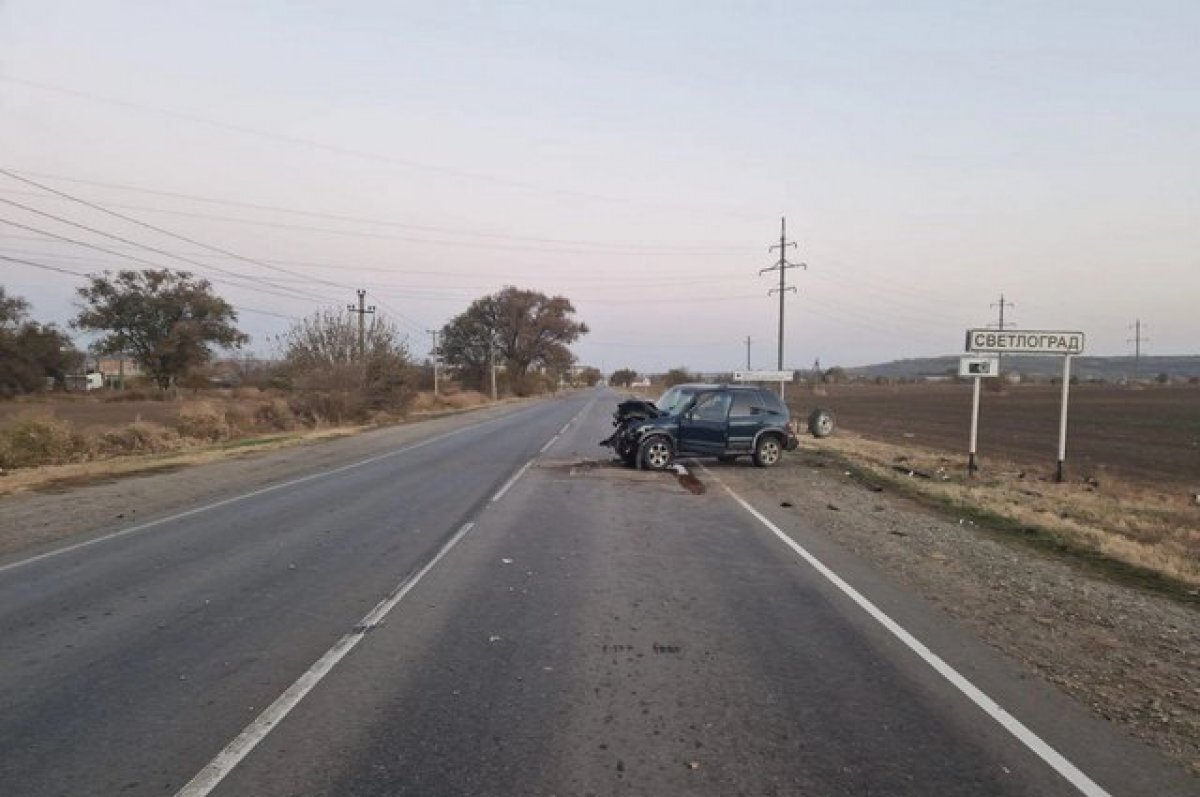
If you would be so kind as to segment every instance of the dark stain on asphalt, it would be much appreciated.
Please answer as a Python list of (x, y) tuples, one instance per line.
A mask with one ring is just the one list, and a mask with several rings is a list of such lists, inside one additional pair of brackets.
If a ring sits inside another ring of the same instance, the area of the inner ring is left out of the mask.
[(699, 495), (705, 493), (706, 489), (704, 485), (696, 476), (689, 472), (676, 474), (680, 485), (693, 494)]

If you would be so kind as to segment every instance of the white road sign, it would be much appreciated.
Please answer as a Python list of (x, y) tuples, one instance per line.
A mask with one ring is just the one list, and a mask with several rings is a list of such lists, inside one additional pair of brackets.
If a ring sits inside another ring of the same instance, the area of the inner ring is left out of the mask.
[(971, 352), (1040, 354), (1077, 355), (1082, 353), (1084, 348), (1084, 333), (1076, 331), (1021, 330), (968, 329), (966, 339), (966, 351)]
[(999, 375), (999, 357), (994, 357), (960, 357), (958, 376), (963, 377), (995, 377)]
[(793, 378), (793, 371), (788, 370), (776, 371), (753, 370), (749, 371), (735, 371), (732, 379), (736, 382), (790, 382)]

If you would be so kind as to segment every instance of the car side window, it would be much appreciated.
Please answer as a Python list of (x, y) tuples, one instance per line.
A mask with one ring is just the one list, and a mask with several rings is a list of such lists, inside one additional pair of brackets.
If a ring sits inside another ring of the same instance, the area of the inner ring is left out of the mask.
[(731, 417), (747, 417), (755, 414), (755, 402), (756, 394), (749, 391), (738, 391), (733, 394), (732, 408), (730, 413)]
[(693, 410), (693, 416), (696, 420), (713, 421), (724, 421), (729, 413), (730, 403), (730, 396), (726, 393), (714, 393), (700, 399)]
[(760, 406), (769, 411), (780, 414), (785, 414), (786, 410), (782, 401), (777, 394), (771, 391), (763, 390), (759, 392), (759, 398)]

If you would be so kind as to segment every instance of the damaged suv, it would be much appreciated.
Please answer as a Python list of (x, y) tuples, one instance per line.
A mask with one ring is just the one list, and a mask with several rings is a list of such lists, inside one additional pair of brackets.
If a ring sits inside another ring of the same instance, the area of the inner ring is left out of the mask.
[[(670, 388), (656, 402), (634, 399), (621, 402), (614, 416), (615, 433), (600, 443), (612, 448), (627, 465), (656, 470), (668, 468), (677, 456), (713, 456), (722, 461), (732, 461), (741, 456), (750, 456), (757, 467), (768, 467), (777, 463), (785, 450), (793, 450), (798, 444), (797, 429), (780, 397), (769, 389), (740, 385), (687, 384)], [(832, 430), (832, 416), (820, 409), (810, 417), (810, 428), (816, 436), (824, 436)], [(819, 411), (821, 416), (816, 430), (812, 424)]]

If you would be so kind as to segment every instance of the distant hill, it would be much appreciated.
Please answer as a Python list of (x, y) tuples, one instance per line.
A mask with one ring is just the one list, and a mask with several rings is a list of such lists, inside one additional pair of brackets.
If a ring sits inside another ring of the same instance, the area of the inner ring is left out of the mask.
[[(1133, 356), (1111, 357), (1080, 356), (1073, 359), (1072, 374), (1081, 380), (1100, 379), (1111, 382), (1123, 379), (1154, 379), (1158, 374), (1166, 373), (1173, 379), (1200, 377), (1200, 356), (1142, 356), (1135, 371)], [(871, 378), (913, 379), (925, 376), (944, 375), (951, 371), (956, 372), (960, 355), (906, 359), (871, 365), (844, 369), (849, 376)], [(1061, 375), (1063, 360), (1059, 357), (1009, 355), (1005, 357), (1004, 370), (1016, 372), (1027, 378), (1046, 379)]]

